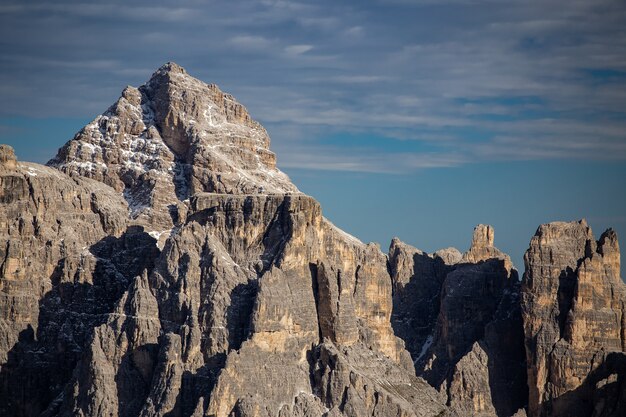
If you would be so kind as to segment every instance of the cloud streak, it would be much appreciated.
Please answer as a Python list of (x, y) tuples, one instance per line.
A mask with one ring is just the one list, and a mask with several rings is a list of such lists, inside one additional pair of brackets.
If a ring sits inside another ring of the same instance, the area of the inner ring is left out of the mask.
[[(281, 166), (336, 170), (399, 172), (491, 161), (555, 159), (626, 160), (626, 10), (620, 0), (584, 1), (471, 1), (389, 0), (374, 2), (304, 2), (282, 1), (204, 2), (189, 0), (178, 2), (111, 2), (104, 4), (29, 2), (6, 2), (0, 8), (0, 42), (4, 51), (0, 59), (0, 117), (91, 117), (104, 110), (127, 84), (141, 85), (161, 63), (174, 59), (193, 74), (234, 94), (269, 129)], [(338, 132), (364, 136), (367, 146), (348, 149), (327, 139)], [(397, 145), (407, 141), (428, 142), (427, 149)]]

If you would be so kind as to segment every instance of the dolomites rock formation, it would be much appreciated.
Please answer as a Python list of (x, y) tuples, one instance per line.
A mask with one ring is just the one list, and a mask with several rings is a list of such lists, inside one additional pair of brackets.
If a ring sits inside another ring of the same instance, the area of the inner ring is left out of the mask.
[(375, 244), (366, 245), (326, 221), (317, 202), (299, 191), (276, 167), (265, 130), (230, 96), (187, 75), (183, 69), (172, 63), (162, 66), (142, 88), (126, 88), (118, 102), (69, 141), (47, 167), (17, 163), (9, 148), (1, 148), (3, 245), (1, 319), (0, 415), (236, 416), (436, 416), (451, 415), (442, 395), (416, 376), (410, 356), (391, 328), (392, 292), (385, 256)]
[[(557, 222), (540, 226), (532, 240), (525, 256), (526, 272), (523, 279), (522, 304), (528, 368), (529, 412), (530, 416), (573, 416), (606, 415), (610, 400), (596, 401), (601, 374), (614, 375), (612, 384), (623, 383), (624, 373), (610, 373), (611, 362), (620, 363), (618, 358), (626, 349), (626, 287), (620, 277), (620, 254), (616, 233), (609, 229), (596, 241), (589, 226), (583, 221), (569, 223)], [(614, 358), (607, 360), (608, 354)]]
[(494, 231), (491, 226), (479, 225), (475, 228), (470, 248), (464, 255), (452, 248), (429, 255), (394, 239), (390, 248), (389, 259), (391, 276), (394, 283), (394, 311), (391, 319), (396, 334), (405, 340), (415, 362), (417, 373), (447, 396), (450, 407), (461, 415), (510, 416), (526, 404), (526, 382), (522, 326), (519, 305), (519, 282), (509, 257), (494, 247)]
[(154, 239), (138, 228), (127, 229), (127, 206), (123, 198), (108, 186), (86, 178), (71, 178), (54, 169), (35, 164), (18, 162), (10, 149), (2, 147), (0, 178), (0, 337), (0, 415), (38, 415), (57, 395), (84, 351), (85, 341), (90, 335), (91, 327), (101, 322), (103, 314), (109, 312), (116, 299), (126, 291), (130, 280), (153, 256)]
[(264, 128), (250, 117), (246, 109), (230, 95), (222, 92), (215, 84), (208, 85), (188, 75), (183, 68), (174, 63), (168, 63), (157, 70), (146, 84), (138, 88), (126, 87), (116, 103), (76, 134), (48, 164), (72, 176), (78, 175), (104, 182), (123, 194), (129, 205), (132, 218), (140, 220), (149, 227), (164, 230), (179, 222), (181, 202), (199, 192), (234, 193), (281, 193), (298, 191), (285, 175), (276, 168), (275, 156), (269, 149), (270, 138)]
[(467, 253), (449, 247), (430, 255), (394, 239), (386, 256), (376, 244), (365, 244), (329, 223), (316, 200), (301, 193), (278, 168), (265, 131), (233, 97), (188, 75), (180, 66), (168, 62), (140, 88), (127, 87), (114, 105), (75, 135), (46, 166), (19, 162), (10, 147), (0, 145), (0, 416), (350, 417), (523, 416), (527, 405), (531, 416), (583, 415), (609, 417), (624, 415), (626, 400), (624, 289), (619, 277), (619, 250), (615, 233), (608, 230), (597, 243), (583, 223), (542, 225), (527, 254), (523, 289), (509, 257), (494, 247), (494, 228), (478, 225)]
[(17, 169), (17, 160), (13, 148), (7, 145), (0, 145), (0, 166), (5, 170)]

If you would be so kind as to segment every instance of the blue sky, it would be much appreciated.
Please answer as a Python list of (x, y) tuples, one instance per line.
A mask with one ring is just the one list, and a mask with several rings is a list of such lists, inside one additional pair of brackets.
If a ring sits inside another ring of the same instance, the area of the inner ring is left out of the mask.
[(626, 5), (623, 0), (578, 1), (396, 0), (327, 2), (259, 1), (154, 1), (146, 2), (2, 2), (0, 9), (0, 141), (14, 145), (21, 159), (44, 162), (75, 132), (115, 101), (125, 85), (140, 85), (165, 61), (176, 61), (193, 75), (234, 95), (269, 131), (279, 164), (302, 190), (319, 199), (328, 218), (360, 239), (379, 241), (384, 251), (394, 235), (429, 252), (450, 244), (466, 250), (474, 224), (481, 222), (495, 225), (497, 246), (511, 254), (517, 267), (536, 227), (546, 221), (587, 218), (597, 235), (609, 226), (626, 235)]

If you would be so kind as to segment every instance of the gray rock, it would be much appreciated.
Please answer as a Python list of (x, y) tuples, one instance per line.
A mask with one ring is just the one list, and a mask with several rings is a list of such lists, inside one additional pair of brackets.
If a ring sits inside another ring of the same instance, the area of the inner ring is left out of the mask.
[(0, 147), (0, 169), (8, 170), (17, 168), (17, 159), (15, 155), (14, 150), (11, 146), (2, 144)]
[(475, 228), (470, 249), (463, 256), (455, 249), (451, 248), (429, 255), (394, 239), (390, 247), (389, 268), (394, 285), (394, 301), (392, 323), (396, 334), (404, 340), (415, 362), (417, 373), (445, 394), (451, 410), (461, 415), (488, 416), (509, 416), (526, 404), (527, 397), (523, 333), (519, 302), (519, 282), (509, 257), (493, 246), (494, 232), (491, 226), (480, 225)]
[(115, 104), (76, 134), (48, 164), (68, 174), (92, 178), (105, 183), (123, 194), (129, 205), (131, 216), (152, 231), (161, 232), (182, 221), (180, 211), (184, 209), (183, 201), (199, 192), (239, 194), (299, 192), (286, 175), (276, 168), (275, 156), (269, 149), (270, 138), (264, 128), (250, 117), (246, 109), (231, 96), (212, 84), (208, 85), (188, 75), (184, 69), (172, 62), (158, 69), (147, 83), (138, 88), (126, 87)]
[(587, 223), (583, 220), (576, 222), (556, 222), (540, 226), (533, 238), (525, 255), (526, 272), (523, 279), (522, 296), (522, 309), (525, 333), (529, 390), (529, 416), (586, 416), (592, 414), (593, 406), (595, 370), (603, 365), (609, 352), (624, 352), (626, 348), (626, 323), (625, 319), (626, 287), (619, 275), (620, 267), (619, 245), (615, 232), (609, 229), (596, 241)]
[[(357, 397), (344, 408), (340, 391), (321, 393), (323, 388), (314, 382), (312, 370), (325, 366), (319, 356), (320, 349), (350, 349), (349, 367), (370, 379), (374, 390), (353, 387), (376, 415), (437, 415), (447, 410), (443, 398), (423, 381), (410, 388), (398, 388), (415, 379), (413, 365), (401, 339), (396, 338), (391, 327), (392, 289), (385, 258), (377, 245), (366, 245), (335, 227), (323, 217), (318, 202), (300, 193), (276, 167), (266, 133), (231, 96), (190, 77), (175, 64), (166, 64), (141, 89), (125, 88), (119, 101), (60, 150), (50, 164), (79, 181), (87, 181), (126, 201), (115, 213), (133, 230), (150, 236), (151, 247), (130, 240), (126, 231), (118, 242), (105, 237), (92, 248), (96, 258), (107, 261), (101, 280), (104, 284), (117, 277), (125, 284), (124, 291), (112, 293), (106, 310), (85, 326), (79, 353), (48, 404), (46, 415), (117, 415), (122, 416), (199, 415), (356, 415)], [(91, 201), (103, 228), (114, 228), (116, 216), (104, 210), (104, 196)], [(342, 372), (332, 376), (338, 385), (350, 386), (350, 375)], [(19, 409), (22, 403), (8, 407), (26, 416), (33, 413)], [(369, 370), (375, 363), (383, 376)], [(410, 411), (415, 403), (424, 409)]]
[(324, 219), (319, 203), (300, 192), (277, 167), (266, 132), (233, 97), (188, 75), (180, 66), (168, 62), (140, 88), (126, 87), (117, 102), (70, 140), (47, 166), (18, 162), (10, 147), (0, 146), (0, 410), (2, 416), (277, 416), (281, 417), (344, 416), (521, 416), (527, 404), (531, 416), (589, 415), (607, 417), (623, 415), (626, 393), (624, 286), (619, 277), (619, 249), (615, 233), (607, 230), (596, 243), (585, 223), (542, 225), (527, 251), (523, 293), (509, 257), (494, 247), (494, 228), (479, 224), (466, 254), (450, 247), (430, 255), (394, 239), (387, 257), (376, 244), (364, 244)]

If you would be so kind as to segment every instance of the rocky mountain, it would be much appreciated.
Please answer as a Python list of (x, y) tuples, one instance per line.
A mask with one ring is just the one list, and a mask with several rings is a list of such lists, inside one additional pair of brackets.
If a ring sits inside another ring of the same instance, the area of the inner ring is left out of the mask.
[(392, 241), (389, 253), (390, 272), (395, 291), (392, 324), (397, 335), (404, 339), (415, 363), (417, 374), (446, 395), (448, 405), (460, 415), (510, 416), (525, 406), (527, 398), (526, 374), (521, 315), (519, 302), (520, 288), (517, 271), (513, 268), (509, 256), (494, 247), (494, 230), (491, 226), (479, 225), (475, 229), (469, 250), (463, 254), (452, 248), (429, 255), (396, 240)]
[(597, 243), (585, 223), (554, 223), (541, 226), (531, 241), (522, 282), (509, 257), (494, 246), (494, 228), (479, 224), (465, 254), (451, 247), (429, 255), (394, 238), (387, 255), (375, 244), (364, 244), (324, 219), (319, 203), (299, 191), (277, 167), (266, 132), (233, 97), (188, 75), (179, 65), (167, 63), (139, 88), (127, 87), (114, 105), (75, 135), (46, 166), (18, 161), (10, 147), (0, 145), (0, 416), (403, 416), (593, 416), (623, 416), (626, 402), (626, 347), (625, 288), (620, 278), (619, 249), (615, 233), (607, 230)]
[(616, 233), (609, 229), (596, 241), (589, 226), (583, 221), (567, 223), (559, 222), (540, 226), (532, 240), (525, 256), (526, 271), (522, 285), (522, 310), (528, 368), (529, 408), (530, 414), (536, 416), (577, 416), (626, 415), (626, 383), (623, 371), (626, 358), (626, 288), (620, 277), (620, 254)]
[(269, 149), (270, 138), (264, 128), (250, 117), (246, 109), (230, 95), (224, 93), (214, 84), (208, 85), (188, 75), (183, 68), (174, 63), (168, 63), (158, 69), (147, 83), (138, 88), (126, 86), (117, 102), (77, 133), (48, 164), (71, 176), (83, 176), (101, 181), (123, 194), (129, 206), (131, 218), (151, 228), (169, 229), (172, 225), (180, 223), (178, 211), (186, 208), (179, 203), (199, 192), (225, 193), (230, 194), (282, 193), (299, 192), (286, 175), (277, 169), (275, 156)]

